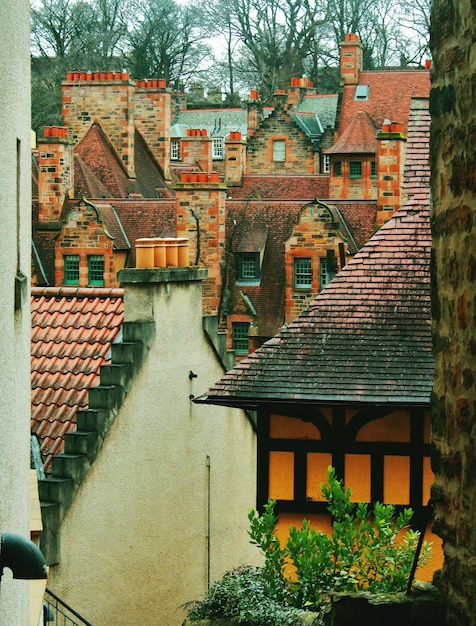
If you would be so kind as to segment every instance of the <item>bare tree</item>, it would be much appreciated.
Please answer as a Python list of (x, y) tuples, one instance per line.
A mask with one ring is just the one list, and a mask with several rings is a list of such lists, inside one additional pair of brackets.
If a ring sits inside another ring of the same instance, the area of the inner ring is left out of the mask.
[(206, 70), (206, 63), (211, 61), (212, 55), (206, 41), (210, 33), (200, 6), (190, 4), (182, 6), (173, 0), (135, 0), (134, 9), (134, 22), (128, 37), (129, 45), (129, 55), (131, 72), (138, 77), (162, 77), (177, 88)]

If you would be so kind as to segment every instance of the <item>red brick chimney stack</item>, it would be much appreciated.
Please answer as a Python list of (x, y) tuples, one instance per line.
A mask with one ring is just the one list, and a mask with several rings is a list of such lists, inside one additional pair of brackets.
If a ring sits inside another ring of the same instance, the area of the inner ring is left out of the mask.
[(345, 34), (345, 41), (340, 43), (340, 74), (345, 84), (358, 84), (359, 78), (359, 74), (363, 67), (363, 47), (357, 34)]
[(406, 199), (402, 197), (402, 188), (407, 136), (404, 132), (403, 123), (386, 121), (377, 133), (377, 170), (378, 174), (377, 185), (377, 222), (380, 226), (391, 217), (395, 211), (399, 209)]
[(39, 222), (43, 225), (57, 225), (66, 198), (73, 193), (74, 184), (73, 175), (73, 157), (72, 146), (69, 140), (67, 127), (44, 126), (44, 136), (38, 139), (38, 182), (39, 204)]

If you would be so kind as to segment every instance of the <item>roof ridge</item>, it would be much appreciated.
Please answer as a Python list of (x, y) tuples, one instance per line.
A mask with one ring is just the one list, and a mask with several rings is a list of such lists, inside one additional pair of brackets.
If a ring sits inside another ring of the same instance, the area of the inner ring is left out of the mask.
[(124, 297), (124, 289), (122, 288), (85, 287), (55, 287), (48, 286), (44, 287), (31, 287), (31, 297), (39, 297), (43, 296), (50, 297), (65, 297), (69, 298), (73, 297), (84, 298), (93, 298)]

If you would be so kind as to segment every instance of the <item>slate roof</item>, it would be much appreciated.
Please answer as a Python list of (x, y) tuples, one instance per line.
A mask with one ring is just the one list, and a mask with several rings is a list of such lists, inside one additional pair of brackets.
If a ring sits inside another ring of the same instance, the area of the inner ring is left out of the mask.
[(260, 405), (335, 404), (349, 403), (407, 405), (428, 405), (430, 396), (434, 368), (430, 323), (430, 270), (431, 235), (429, 220), (429, 188), (428, 145), (429, 117), (422, 99), (412, 108), (409, 129), (410, 152), (406, 174), (412, 179), (417, 171), (422, 179), (418, 193), (387, 222), (296, 320), (236, 366), (196, 401), (209, 403), (253, 408)]
[(46, 472), (50, 471), (52, 455), (63, 452), (65, 434), (76, 428), (76, 410), (87, 407), (89, 388), (98, 384), (100, 366), (109, 362), (111, 344), (118, 339), (123, 321), (123, 289), (82, 288), (32, 288), (31, 295), (32, 328), (31, 345), (31, 431), (38, 437)]
[(358, 113), (333, 145), (334, 146), (322, 151), (327, 154), (376, 154), (377, 150), (376, 129), (368, 115), (365, 111), (358, 111)]
[(336, 120), (338, 98), (338, 94), (307, 94), (302, 98), (298, 104), (292, 111), (315, 114), (319, 119), (323, 128), (329, 127), (334, 128)]
[(369, 70), (360, 72), (359, 79), (359, 85), (367, 85), (369, 88), (367, 100), (355, 100), (355, 93), (356, 85), (345, 85), (343, 89), (339, 123), (339, 134), (342, 134), (355, 116), (361, 110), (367, 113), (377, 129), (381, 127), (385, 119), (392, 121), (402, 122), (406, 132), (408, 123), (411, 98), (416, 97), (425, 97), (429, 95), (430, 87), (429, 70)]
[(245, 139), (247, 135), (247, 110), (243, 108), (218, 108), (214, 109), (180, 110), (173, 120), (172, 126), (182, 126), (185, 128), (200, 128), (207, 129), (210, 136), (225, 137), (232, 131), (240, 131)]

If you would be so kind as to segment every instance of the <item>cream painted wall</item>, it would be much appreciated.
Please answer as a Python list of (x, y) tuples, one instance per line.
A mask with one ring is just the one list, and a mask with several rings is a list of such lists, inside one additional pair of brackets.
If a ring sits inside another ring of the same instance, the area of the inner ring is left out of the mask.
[[(210, 577), (212, 582), (234, 566), (261, 561), (257, 549), (248, 542), (247, 510), (255, 505), (256, 463), (255, 433), (243, 412), (231, 409), (194, 405), (189, 398), (190, 394), (199, 395), (224, 374), (203, 332), (201, 312), (201, 285), (199, 281), (190, 283), (125, 285), (126, 320), (155, 318), (157, 333), (155, 341), (121, 409), (102, 449), (82, 485), (61, 527), (61, 564), (50, 569), (49, 586), (96, 626), (174, 626), (183, 623), (186, 603), (203, 597), (207, 589), (208, 459), (210, 463)], [(197, 378), (189, 379), (190, 370), (197, 374)]]
[[(31, 248), (30, 107), (29, 8), (29, 0), (3, 0), (0, 4), (0, 57), (2, 64), (0, 79), (0, 273), (2, 284), (0, 304), (0, 532), (14, 532), (29, 538), (30, 358), (30, 330), (31, 324), (28, 292), (19, 311), (14, 310), (14, 287), (17, 268), (29, 278)], [(21, 626), (28, 623), (28, 599), (29, 587), (26, 581), (13, 580), (9, 570), (5, 570), (0, 587), (0, 625)]]

